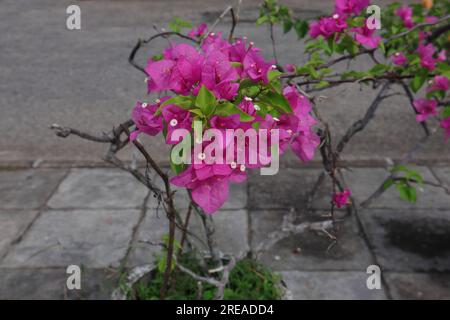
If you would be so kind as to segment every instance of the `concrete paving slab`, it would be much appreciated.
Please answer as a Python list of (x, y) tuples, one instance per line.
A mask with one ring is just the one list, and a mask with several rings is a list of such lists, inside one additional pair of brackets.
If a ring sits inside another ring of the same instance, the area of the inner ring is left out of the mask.
[(68, 275), (65, 269), (60, 268), (52, 269), (16, 269), (0, 268), (0, 299), (29, 300), (39, 299), (40, 300), (99, 300), (108, 300), (111, 293), (117, 284), (117, 275), (110, 270), (96, 269), (81, 269), (81, 290), (68, 290), (66, 283)]
[[(266, 252), (260, 254), (260, 260), (267, 264), (276, 270), (299, 270), (303, 271), (326, 270), (354, 270), (352, 271), (365, 270), (373, 262), (369, 250), (362, 239), (360, 231), (354, 219), (349, 217), (340, 222), (337, 234), (338, 242), (326, 252), (332, 242), (329, 237), (322, 232), (307, 231), (305, 233), (288, 237), (278, 242), (270, 249)], [(250, 210), (251, 220), (251, 242), (252, 248), (255, 248), (265, 239), (269, 233), (281, 228), (282, 218), (286, 211), (264, 210)]]
[(390, 290), (393, 299), (412, 300), (422, 299), (425, 300), (450, 300), (450, 274), (446, 273), (386, 273), (385, 278)]
[(381, 266), (384, 270), (403, 272), (408, 272), (419, 271), (423, 272), (438, 271), (442, 272), (450, 270), (450, 215), (448, 210), (415, 210), (389, 209), (384, 210), (368, 209), (359, 213), (367, 235), (379, 262)]
[[(377, 199), (372, 202), (369, 208), (397, 208), (412, 209), (435, 208), (450, 208), (450, 196), (443, 187), (435, 186), (425, 184), (421, 186), (416, 184), (417, 196), (417, 203), (411, 203), (401, 199), (395, 187), (392, 187), (387, 190)], [(367, 199), (383, 182), (389, 175), (388, 171), (382, 168), (349, 168), (351, 169), (342, 171), (345, 179), (357, 203), (358, 204)], [(412, 168), (416, 168), (421, 174), (425, 181), (435, 184), (440, 184), (427, 167), (421, 167), (409, 166)]]
[[(322, 170), (320, 169), (314, 169), (300, 168), (296, 169), (290, 168), (282, 168), (276, 175), (270, 176), (261, 176), (258, 170), (251, 172), (249, 180), (249, 207), (256, 209), (272, 209), (289, 208), (293, 207), (299, 209), (305, 207), (307, 198)], [(327, 178), (316, 195), (313, 204), (314, 208), (326, 209), (330, 207), (331, 192), (332, 188)]]
[(283, 271), (281, 273), (285, 282), (287, 283), (288, 289), (292, 291), (293, 298), (297, 300), (382, 300), (387, 299), (383, 289), (375, 289), (369, 290), (366, 285), (367, 274), (363, 272), (347, 272), (343, 271), (319, 272)]
[(58, 209), (65, 208), (138, 208), (142, 206), (145, 197), (147, 193), (146, 187), (139, 182), (129, 173), (116, 169), (72, 169), (67, 178), (63, 181), (47, 204), (52, 208)]
[(0, 171), (0, 209), (36, 209), (42, 207), (46, 202), (60, 181), (66, 174), (66, 170), (29, 169), (31, 170), (17, 170)]
[(29, 225), (35, 218), (39, 211), (24, 211), (0, 211), (0, 261), (3, 256), (6, 252), (9, 247), (14, 241), (18, 240), (23, 233)]
[(124, 256), (131, 240), (132, 231), (137, 223), (140, 212), (136, 210), (71, 210), (67, 211), (45, 211), (34, 223), (23, 239), (12, 248), (2, 262), (0, 266), (9, 267), (27, 267), (31, 268), (64, 267), (73, 264), (90, 268), (105, 268), (111, 266), (116, 267)]

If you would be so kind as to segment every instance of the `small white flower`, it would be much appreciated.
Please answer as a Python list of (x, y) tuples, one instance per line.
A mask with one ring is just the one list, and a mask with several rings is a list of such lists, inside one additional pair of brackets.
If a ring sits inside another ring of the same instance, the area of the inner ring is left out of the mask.
[(244, 166), (243, 163), (240, 167), (240, 171), (243, 172), (246, 170), (245, 164)]
[(214, 36), (216, 34), (212, 32), (211, 34), (210, 32), (210, 36)]
[(170, 121), (170, 125), (173, 127), (175, 127), (178, 123), (179, 122), (175, 119), (173, 119)]
[(198, 159), (203, 160), (207, 157), (206, 156), (205, 153), (199, 153), (198, 155)]
[(157, 104), (158, 104), (162, 101), (160, 99), (156, 99), (155, 102)]
[(145, 84), (146, 83), (150, 80), (149, 77), (146, 77), (144, 80)]
[(143, 102), (141, 105), (142, 108), (145, 108), (149, 105), (147, 103)]
[(271, 65), (272, 70), (273, 69), (276, 69), (277, 67), (277, 66), (273, 64), (274, 65)]
[(261, 109), (260, 106), (255, 104), (254, 107), (255, 110), (259, 111)]
[(273, 117), (274, 121), (280, 121), (277, 117)]
[(339, 15), (338, 14), (334, 14), (332, 17), (335, 19), (338, 19), (339, 17)]
[(254, 46), (254, 42), (250, 42), (250, 46)]
[(233, 169), (235, 169), (237, 167), (237, 163), (233, 161), (233, 162), (230, 163), (230, 167)]
[(252, 98), (248, 97), (245, 97), (244, 99), (249, 102), (252, 101)]
[(395, 55), (395, 56), (399, 56), (400, 54), (400, 52), (396, 52)]

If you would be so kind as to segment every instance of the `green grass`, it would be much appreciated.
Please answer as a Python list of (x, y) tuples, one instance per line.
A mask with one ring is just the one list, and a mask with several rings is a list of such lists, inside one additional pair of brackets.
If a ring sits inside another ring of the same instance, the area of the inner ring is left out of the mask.
[[(280, 277), (272, 272), (269, 268), (254, 260), (248, 259), (244, 259), (237, 262), (235, 267), (230, 274), (229, 282), (224, 292), (224, 300), (228, 300), (232, 299), (239, 300), (245, 300), (249, 299), (256, 300), (276, 300), (281, 298), (282, 293), (279, 287)], [(167, 299), (172, 300), (190, 300), (197, 299), (198, 291), (197, 281), (188, 275), (175, 269), (176, 277), (176, 288), (170, 287), (168, 292)], [(136, 299), (149, 300), (159, 299), (159, 294), (163, 279), (163, 273), (155, 269), (153, 277), (148, 283), (139, 283), (136, 288)], [(200, 275), (208, 276), (204, 270), (191, 255), (184, 255), (181, 260), (183, 265)], [(216, 292), (216, 288), (210, 284), (203, 283), (203, 289), (202, 300), (212, 300)]]

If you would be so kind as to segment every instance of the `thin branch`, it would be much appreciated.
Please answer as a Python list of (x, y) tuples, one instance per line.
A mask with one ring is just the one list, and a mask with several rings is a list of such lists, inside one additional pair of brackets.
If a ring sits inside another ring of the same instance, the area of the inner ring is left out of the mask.
[(336, 148), (336, 156), (338, 157), (343, 150), (346, 145), (355, 134), (363, 130), (374, 116), (377, 109), (381, 102), (385, 98), (383, 95), (385, 91), (389, 89), (389, 83), (385, 83), (376, 96), (367, 110), (363, 118), (355, 122), (348, 128), (346, 132), (339, 142)]
[[(419, 113), (414, 106), (414, 98), (412, 93), (408, 86), (402, 81), (399, 81), (400, 86), (401, 85), (405, 92), (407, 97), (408, 97), (410, 104), (413, 110), (416, 115), (419, 114)], [(419, 123), (422, 127), (425, 133), (425, 135), (429, 135), (430, 133), (429, 129), (425, 120)]]

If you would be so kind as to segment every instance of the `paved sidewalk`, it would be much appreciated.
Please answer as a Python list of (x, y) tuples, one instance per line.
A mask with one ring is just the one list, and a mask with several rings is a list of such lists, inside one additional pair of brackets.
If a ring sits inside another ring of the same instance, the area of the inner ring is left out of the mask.
[[(120, 275), (118, 270), (121, 265), (132, 266), (150, 262), (156, 249), (147, 242), (160, 240), (167, 229), (165, 216), (145, 189), (128, 174), (115, 169), (34, 169), (14, 171), (0, 171), (0, 299), (10, 298), (91, 299), (108, 298)], [(418, 193), (418, 202), (414, 205), (402, 202), (394, 190), (389, 190), (365, 210), (359, 209), (351, 216), (339, 211), (338, 243), (327, 252), (331, 240), (321, 232), (309, 232), (282, 240), (261, 256), (261, 260), (280, 272), (296, 299), (450, 299), (450, 167), (417, 167), (427, 182)], [(252, 175), (246, 184), (232, 187), (230, 200), (221, 212), (214, 216), (217, 240), (222, 251), (237, 254), (257, 245), (268, 233), (280, 227), (282, 217), (292, 206), (300, 210), (321, 169), (303, 168), (285, 168), (274, 176)], [(341, 173), (352, 190), (357, 205), (375, 190), (388, 173), (384, 168), (350, 167)], [(314, 212), (299, 217), (301, 221), (319, 220), (327, 212), (330, 186), (324, 184), (313, 203)], [(82, 266), (82, 290), (66, 290), (66, 267), (72, 264)], [(367, 290), (366, 285), (366, 268), (373, 263), (382, 268), (382, 290)], [(186, 198), (180, 192), (176, 201), (180, 208), (186, 205)], [(194, 219), (192, 228), (199, 231), (200, 223)]]

